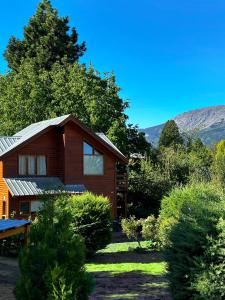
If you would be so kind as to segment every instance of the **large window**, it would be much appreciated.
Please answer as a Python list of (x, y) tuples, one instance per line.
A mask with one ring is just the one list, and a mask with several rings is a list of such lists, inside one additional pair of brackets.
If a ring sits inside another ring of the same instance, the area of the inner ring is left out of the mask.
[(90, 145), (85, 142), (84, 141), (83, 146), (84, 162), (83, 167), (84, 175), (103, 175), (104, 171), (103, 172), (104, 168), (103, 155)]
[(45, 176), (46, 174), (46, 156), (42, 155), (37, 156), (31, 155), (19, 155), (19, 175), (24, 176), (30, 175), (31, 176)]

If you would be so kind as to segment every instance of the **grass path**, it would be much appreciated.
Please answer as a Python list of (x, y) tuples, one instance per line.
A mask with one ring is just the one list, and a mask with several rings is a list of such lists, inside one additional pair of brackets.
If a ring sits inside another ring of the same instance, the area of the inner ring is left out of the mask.
[[(159, 252), (153, 252), (147, 251), (144, 253), (136, 253), (134, 250), (137, 245), (138, 244), (134, 242), (116, 243), (111, 244), (105, 249), (99, 252), (94, 259), (86, 265), (87, 270), (94, 275), (96, 282), (96, 289), (90, 300), (108, 300), (113, 299), (120, 300), (128, 300), (132, 299), (145, 300), (149, 299), (152, 300), (171, 300), (166, 275), (166, 264), (163, 260)], [(147, 243), (143, 243), (143, 247), (147, 247)]]

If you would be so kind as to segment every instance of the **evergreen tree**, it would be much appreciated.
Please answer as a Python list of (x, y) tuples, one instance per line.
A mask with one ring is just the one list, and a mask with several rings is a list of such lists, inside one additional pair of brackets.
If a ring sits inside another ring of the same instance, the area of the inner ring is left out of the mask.
[(70, 28), (68, 24), (69, 20), (68, 17), (59, 18), (57, 11), (52, 6), (49, 0), (43, 0), (39, 5), (35, 14), (29, 21), (29, 24), (24, 29), (24, 36), (22, 40), (20, 40), (12, 36), (9, 42), (4, 55), (8, 63), (8, 65), (12, 70), (17, 71), (24, 59), (35, 59), (35, 63), (40, 67), (38, 68), (50, 69), (55, 62), (64, 58), (71, 63), (78, 60), (79, 57), (83, 55), (84, 51), (86, 50), (85, 43), (78, 44), (78, 35), (74, 27), (71, 29), (71, 33), (68, 32)]
[(183, 139), (181, 135), (180, 134), (179, 129), (175, 121), (174, 120), (171, 120), (167, 121), (162, 131), (159, 142), (159, 147), (168, 147), (172, 146), (183, 145)]
[(0, 75), (0, 111), (1, 115), (0, 134), (5, 135), (11, 135), (32, 123), (67, 114), (71, 114), (78, 118), (94, 131), (106, 133), (122, 152), (127, 155), (132, 152), (144, 153), (150, 151), (150, 146), (135, 126), (127, 126), (126, 122), (128, 118), (124, 111), (128, 106), (128, 102), (123, 100), (119, 95), (120, 89), (116, 83), (115, 74), (105, 72), (103, 76), (91, 66), (87, 67), (83, 64), (79, 64), (77, 60), (85, 52), (85, 44), (77, 45), (78, 34), (74, 28), (69, 34), (68, 18), (61, 18), (48, 0), (43, 0), (39, 5), (37, 11), (24, 29), (24, 37), (21, 41), (11, 37), (5, 55), (11, 71), (5, 75)]

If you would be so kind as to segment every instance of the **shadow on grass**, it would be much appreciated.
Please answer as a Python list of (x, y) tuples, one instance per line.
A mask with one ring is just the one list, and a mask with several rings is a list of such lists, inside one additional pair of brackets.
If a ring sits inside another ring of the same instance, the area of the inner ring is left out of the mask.
[(113, 276), (109, 276), (109, 272), (96, 272), (92, 273), (96, 280), (96, 292), (91, 296), (90, 300), (99, 300), (114, 299), (118, 300), (127, 299), (133, 299), (144, 300), (148, 299), (153, 300), (171, 300), (170, 292), (169, 291), (167, 278), (165, 276), (153, 275), (149, 275), (143, 272), (139, 271), (132, 271), (118, 274)]
[(92, 259), (88, 261), (88, 263), (90, 262), (95, 264), (96, 263), (102, 264), (103, 263), (109, 264), (112, 263), (151, 263), (162, 262), (163, 260), (161, 253), (159, 252), (154, 251), (145, 253), (138, 253), (138, 254), (133, 251), (127, 251), (127, 252), (107, 253), (100, 253), (95, 255)]

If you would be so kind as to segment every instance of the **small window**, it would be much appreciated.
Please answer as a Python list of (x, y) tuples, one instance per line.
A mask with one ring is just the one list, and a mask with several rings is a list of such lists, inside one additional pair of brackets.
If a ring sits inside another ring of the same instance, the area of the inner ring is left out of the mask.
[(19, 175), (24, 176), (45, 176), (47, 172), (46, 169), (46, 156), (42, 155), (35, 156), (33, 155), (19, 155)]
[(98, 151), (90, 145), (84, 142), (84, 152), (83, 167), (84, 175), (103, 175), (104, 171), (104, 166), (103, 155)]
[(21, 201), (20, 204), (20, 212), (23, 214), (29, 214), (30, 212), (30, 202), (28, 201)]

